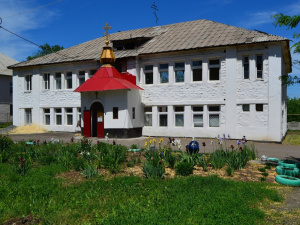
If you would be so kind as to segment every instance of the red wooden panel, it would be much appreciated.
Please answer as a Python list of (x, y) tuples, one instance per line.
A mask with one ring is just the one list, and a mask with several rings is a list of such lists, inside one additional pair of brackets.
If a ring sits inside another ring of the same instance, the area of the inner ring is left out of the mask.
[(91, 137), (91, 112), (89, 110), (85, 110), (84, 113), (83, 118), (84, 126), (83, 133), (85, 137)]
[(102, 116), (102, 122), (97, 122), (97, 137), (102, 138), (104, 138), (104, 113), (102, 112), (101, 111), (100, 116)]

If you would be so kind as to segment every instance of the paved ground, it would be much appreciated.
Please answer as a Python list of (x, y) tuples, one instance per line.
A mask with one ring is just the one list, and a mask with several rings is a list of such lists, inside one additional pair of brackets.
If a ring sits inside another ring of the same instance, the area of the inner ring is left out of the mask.
[[(296, 160), (300, 162), (300, 146), (296, 146), (280, 144), (272, 143), (254, 142), (260, 156), (265, 155), (268, 157), (283, 159), (287, 158)], [(30, 139), (38, 140), (42, 141), (46, 140), (48, 142), (52, 139), (58, 139), (64, 142), (70, 142), (71, 138), (74, 137), (75, 141), (80, 141), (81, 136), (75, 133), (59, 132), (47, 132), (49, 133), (35, 134), (13, 134), (9, 135), (14, 141), (18, 141), (23, 140), (27, 141)], [(111, 144), (113, 140), (115, 140), (116, 144), (121, 144), (129, 147), (133, 144), (137, 144), (139, 147), (143, 147), (147, 137), (139, 137), (141, 138), (122, 139), (110, 139), (109, 141)], [(200, 145), (200, 152), (204, 152), (204, 148), (201, 143), (206, 142), (205, 152), (213, 152), (216, 148), (218, 144), (216, 139), (196, 139)], [(193, 139), (189, 138), (177, 138), (181, 140), (181, 145), (184, 146), (189, 143)], [(108, 141), (104, 139), (93, 138), (89, 138), (94, 145), (98, 140), (106, 142)], [(225, 145), (233, 145), (237, 147), (236, 140), (228, 140)], [(167, 137), (163, 137), (164, 141), (163, 143), (166, 145), (169, 141)], [(155, 137), (158, 143), (161, 137)], [(215, 141), (211, 144), (211, 140)], [(175, 146), (174, 149), (178, 149)]]

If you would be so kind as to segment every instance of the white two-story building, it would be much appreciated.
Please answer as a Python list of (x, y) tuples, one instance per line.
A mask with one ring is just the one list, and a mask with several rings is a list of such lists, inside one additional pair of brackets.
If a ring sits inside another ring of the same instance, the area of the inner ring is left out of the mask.
[[(99, 59), (102, 49), (105, 45), (105, 37), (100, 38), (41, 57), (16, 64), (10, 67), (13, 71), (14, 97), (14, 125), (18, 126), (30, 123), (36, 123), (52, 131), (75, 131), (79, 119), (84, 127), (83, 111), (90, 111), (93, 104), (98, 101), (103, 112), (104, 131), (116, 137), (129, 137), (145, 135), (156, 136), (194, 137), (215, 137), (219, 134), (229, 134), (233, 138), (240, 138), (245, 135), (248, 139), (280, 142), (287, 132), (286, 88), (278, 77), (291, 71), (291, 59), (288, 39), (262, 32), (248, 30), (207, 20), (197, 20), (182, 23), (118, 32), (110, 35), (110, 40), (116, 59), (114, 66), (120, 72), (128, 72), (136, 77), (136, 85), (144, 90), (130, 89), (95, 91), (89, 93), (89, 100), (82, 101), (80, 93), (74, 92), (77, 87), (92, 77), (101, 66)], [(98, 136), (95, 132), (91, 132), (91, 136)]]

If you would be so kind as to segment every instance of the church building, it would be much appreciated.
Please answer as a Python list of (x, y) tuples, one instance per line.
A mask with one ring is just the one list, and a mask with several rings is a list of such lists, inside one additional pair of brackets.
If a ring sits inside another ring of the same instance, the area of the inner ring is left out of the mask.
[[(13, 71), (13, 104), (13, 124), (17, 126), (33, 123), (41, 125), (50, 131), (66, 131), (73, 132), (81, 126), (85, 136), (103, 137), (107, 133), (112, 137), (120, 138), (146, 136), (189, 137), (200, 137), (213, 138), (221, 134), (230, 134), (231, 138), (238, 139), (244, 136), (251, 140), (256, 140), (282, 142), (287, 130), (286, 87), (278, 77), (291, 72), (291, 58), (288, 39), (258, 31), (254, 31), (207, 20), (197, 20), (167, 25), (119, 32), (103, 37), (99, 38), (44, 56), (10, 66)], [(105, 26), (106, 31), (111, 27)]]

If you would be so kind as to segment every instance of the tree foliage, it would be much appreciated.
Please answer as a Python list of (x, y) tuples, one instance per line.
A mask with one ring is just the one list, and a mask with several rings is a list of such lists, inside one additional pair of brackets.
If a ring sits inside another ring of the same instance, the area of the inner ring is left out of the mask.
[[(283, 13), (280, 13), (273, 16), (274, 20), (274, 25), (282, 27), (283, 26), (287, 27), (287, 30), (296, 28), (298, 25), (300, 21), (300, 15), (291, 16), (282, 14)], [(298, 83), (300, 83), (300, 76), (284, 75), (280, 77), (284, 83), (288, 85), (292, 85)], [(290, 48), (294, 48), (294, 53), (300, 54), (300, 41), (298, 42), (297, 42)], [(292, 37), (296, 39), (300, 38), (300, 33), (295, 32)], [(296, 60), (292, 63), (300, 65), (300, 61)]]
[[(300, 99), (298, 98), (289, 98), (288, 96), (287, 101), (287, 113), (290, 114), (300, 114)], [(287, 117), (288, 121), (289, 122), (295, 121), (300, 122), (300, 115), (291, 115)]]
[(47, 43), (46, 43), (43, 45), (39, 46), (40, 50), (39, 50), (35, 53), (32, 54), (32, 56), (28, 56), (27, 59), (28, 60), (29, 60), (45, 55), (53, 53), (64, 49), (64, 47), (63, 46), (55, 45), (51, 46)]

